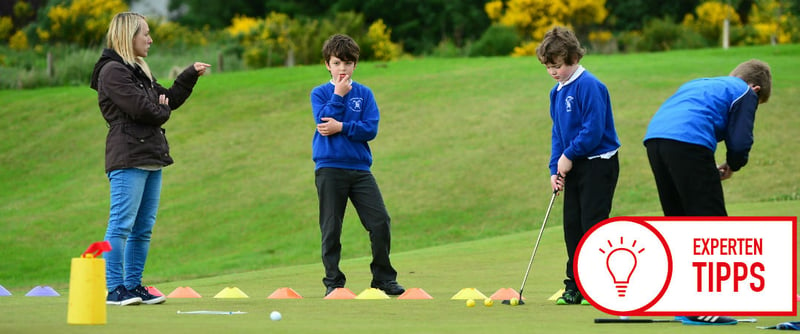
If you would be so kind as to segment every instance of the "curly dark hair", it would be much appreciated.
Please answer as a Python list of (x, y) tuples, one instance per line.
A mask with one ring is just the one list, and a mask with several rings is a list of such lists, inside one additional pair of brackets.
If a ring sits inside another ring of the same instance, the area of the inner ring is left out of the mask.
[(559, 59), (563, 60), (565, 65), (572, 65), (578, 63), (586, 53), (585, 49), (581, 47), (580, 43), (575, 34), (570, 30), (564, 27), (556, 26), (545, 34), (541, 43), (536, 49), (536, 53), (537, 57), (542, 64), (555, 64)]
[(357, 62), (360, 54), (360, 48), (356, 42), (349, 36), (341, 34), (335, 34), (329, 38), (324, 44), (322, 48), (322, 53), (325, 63), (328, 63), (331, 57), (334, 56), (344, 61), (350, 61)]

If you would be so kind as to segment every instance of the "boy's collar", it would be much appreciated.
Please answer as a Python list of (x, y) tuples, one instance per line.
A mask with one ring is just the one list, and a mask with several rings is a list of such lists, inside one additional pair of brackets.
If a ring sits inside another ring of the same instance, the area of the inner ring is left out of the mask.
[(571, 83), (577, 79), (585, 70), (585, 69), (582, 65), (578, 65), (577, 69), (576, 69), (567, 81), (563, 83), (559, 82), (558, 89), (559, 90), (563, 87)]
[[(329, 82), (334, 85), (335, 85), (335, 83), (332, 78), (331, 80), (330, 78)], [(352, 77), (349, 81), (349, 85), (350, 83), (352, 86), (353, 81)]]

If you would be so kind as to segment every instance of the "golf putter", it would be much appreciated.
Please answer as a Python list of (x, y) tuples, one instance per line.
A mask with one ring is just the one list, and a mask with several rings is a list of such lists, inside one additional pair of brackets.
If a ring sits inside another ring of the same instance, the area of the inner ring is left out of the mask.
[[(621, 324), (662, 323), (682, 323), (682, 320), (674, 319), (650, 319), (640, 318), (632, 319), (628, 318), (624, 319), (610, 318), (595, 318), (593, 323), (600, 324)], [(740, 319), (735, 319), (739, 322), (744, 323), (756, 323), (758, 319), (752, 318), (742, 318)]]
[[(534, 259), (536, 253), (544, 230), (551, 210), (555, 199), (559, 191), (554, 189), (543, 221), (530, 258), (525, 275), (524, 276), (518, 295), (518, 304), (523, 305), (524, 303), (522, 298), (522, 294), (533, 263)], [(511, 305), (511, 300), (503, 300), (501, 304)]]
[(606, 318), (596, 318), (593, 323), (600, 324), (623, 323), (627, 324), (648, 323), (680, 323), (682, 320), (668, 319), (628, 319)]

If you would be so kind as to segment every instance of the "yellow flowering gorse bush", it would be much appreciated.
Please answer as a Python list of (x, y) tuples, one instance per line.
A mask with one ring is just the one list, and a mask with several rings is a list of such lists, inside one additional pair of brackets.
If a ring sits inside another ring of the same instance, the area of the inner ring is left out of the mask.
[(602, 23), (609, 14), (605, 7), (605, 0), (506, 0), (494, 0), (485, 4), (484, 9), (492, 22), (516, 28), (526, 41), (512, 53), (516, 56), (533, 55), (537, 44), (548, 30), (555, 26), (587, 26)]
[(74, 0), (69, 5), (61, 4), (51, 7), (47, 14), (49, 21), (49, 27), (38, 31), (38, 38), (45, 42), (56, 42), (60, 41), (82, 45), (97, 45), (101, 44), (107, 30), (109, 23), (115, 14), (129, 10), (128, 6), (121, 0)]
[[(773, 36), (777, 43), (785, 44), (800, 41), (800, 25), (797, 18), (781, 7), (781, 2), (774, 0), (759, 0), (754, 3), (748, 16), (748, 22), (754, 27), (756, 34), (751, 40), (747, 40), (748, 44), (767, 44), (772, 42)], [(777, 17), (775, 13), (780, 13)]]
[(741, 26), (741, 20), (737, 12), (729, 5), (714, 0), (705, 2), (699, 5), (695, 10), (696, 16), (692, 14), (687, 14), (682, 23), (686, 27), (696, 31), (709, 41), (715, 41), (720, 40), (723, 23), (727, 17), (731, 27), (737, 27)]
[(0, 41), (6, 41), (9, 37), (13, 31), (14, 28), (12, 19), (8, 16), (2, 16), (4, 17), (0, 17)]
[(387, 61), (395, 58), (401, 53), (400, 46), (392, 42), (390, 37), (391, 35), (391, 28), (389, 30), (381, 18), (371, 24), (367, 33), (367, 44), (371, 49), (375, 60)]

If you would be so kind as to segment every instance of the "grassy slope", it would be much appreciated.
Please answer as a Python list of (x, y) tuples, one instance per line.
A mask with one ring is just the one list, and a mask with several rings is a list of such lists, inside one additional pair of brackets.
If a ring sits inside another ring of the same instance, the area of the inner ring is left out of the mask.
[[(385, 67), (367, 63), (359, 64), (355, 79), (374, 88), (382, 114), (381, 132), (372, 145), (375, 157), (374, 172), (384, 193), (394, 224), (393, 253), (399, 254), (427, 247), (533, 230), (538, 226), (549, 197), (546, 166), (549, 153), (548, 91), (554, 83), (533, 58), (494, 58), (490, 59), (429, 59), (394, 62)], [(214, 75), (201, 78), (193, 96), (166, 126), (176, 164), (166, 169), (161, 207), (145, 279), (151, 283), (318, 262), (318, 236), (310, 145), (313, 129), (308, 98), (309, 89), (327, 79), (323, 66), (311, 66)], [(64, 287), (68, 280), (69, 258), (78, 256), (89, 243), (103, 239), (108, 207), (108, 185), (103, 173), (103, 146), (106, 127), (98, 113), (94, 91), (84, 87), (0, 92), (0, 246), (0, 285), (21, 288), (44, 284)], [(581, 62), (609, 86), (622, 146), (621, 173), (613, 215), (631, 215), (658, 212), (655, 190), (640, 141), (651, 114), (682, 82), (700, 76), (725, 75), (740, 61), (756, 56), (772, 64), (775, 86), (771, 102), (761, 107), (756, 126), (756, 142), (749, 166), (725, 184), (727, 201), (732, 204), (798, 199), (798, 177), (793, 167), (798, 164), (796, 134), (800, 119), (795, 107), (800, 103), (799, 80), (794, 74), (800, 45), (609, 56), (589, 55)], [(343, 239), (346, 259), (367, 256), (367, 239), (353, 212), (349, 212)], [(795, 204), (785, 214), (797, 215)], [(768, 204), (759, 214), (771, 214)]]

